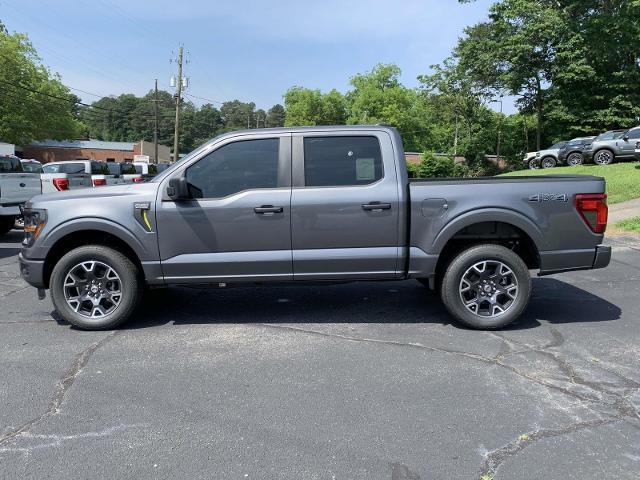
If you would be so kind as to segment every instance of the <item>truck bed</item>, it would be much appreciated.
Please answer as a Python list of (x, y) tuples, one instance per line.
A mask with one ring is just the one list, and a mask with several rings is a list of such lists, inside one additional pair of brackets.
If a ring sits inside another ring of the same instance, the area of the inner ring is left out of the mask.
[[(577, 175), (549, 175), (545, 176), (422, 179), (411, 179), (409, 183), (410, 209), (409, 245), (414, 257), (427, 256), (421, 261), (430, 262), (429, 256), (439, 254), (446, 241), (471, 226), (483, 223), (491, 228), (501, 222), (515, 226), (534, 242), (539, 253), (540, 270), (544, 273), (566, 269), (590, 267), (593, 262), (594, 246), (602, 242), (603, 235), (592, 232), (575, 208), (575, 194), (600, 194), (605, 192), (605, 179), (600, 177)], [(409, 271), (417, 271), (426, 269), (412, 260)]]

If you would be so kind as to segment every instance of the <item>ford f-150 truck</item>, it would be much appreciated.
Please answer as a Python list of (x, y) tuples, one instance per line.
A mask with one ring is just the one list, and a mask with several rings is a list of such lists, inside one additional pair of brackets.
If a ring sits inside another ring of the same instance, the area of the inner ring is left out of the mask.
[(450, 314), (465, 325), (477, 328), (499, 328), (519, 318), (528, 304), (531, 290), (530, 269), (545, 275), (565, 271), (606, 267), (610, 260), (611, 248), (602, 244), (607, 218), (605, 179), (588, 176), (504, 177), (456, 179), (408, 179), (400, 133), (388, 126), (351, 126), (266, 129), (228, 133), (212, 140), (146, 183), (62, 192), (34, 197), (25, 208), (25, 237), (20, 257), (21, 275), (43, 295), (48, 288), (56, 310), (67, 322), (84, 329), (114, 328), (132, 316), (146, 287), (186, 284), (227, 286), (274, 283), (418, 280), (439, 292)]
[(0, 235), (4, 235), (14, 228), (17, 218), (21, 214), (20, 209), (30, 198), (41, 193), (40, 175), (36, 173), (28, 173), (24, 171), (22, 164), (19, 158), (14, 156), (0, 156)]

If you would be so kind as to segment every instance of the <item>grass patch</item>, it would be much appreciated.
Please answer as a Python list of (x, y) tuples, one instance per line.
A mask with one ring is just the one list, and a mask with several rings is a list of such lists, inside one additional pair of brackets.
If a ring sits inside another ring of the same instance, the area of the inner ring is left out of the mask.
[(590, 175), (604, 177), (606, 180), (606, 187), (608, 198), (608, 203), (613, 204), (640, 197), (640, 164), (636, 162), (626, 162), (624, 163), (616, 163), (606, 166), (592, 165), (592, 164), (573, 167), (560, 167), (542, 170), (522, 170), (505, 174), (503, 175), (510, 176), (542, 175), (553, 174), (577, 174)]
[(625, 230), (640, 233), (640, 217), (634, 217), (634, 218), (623, 220), (615, 224), (616, 227)]

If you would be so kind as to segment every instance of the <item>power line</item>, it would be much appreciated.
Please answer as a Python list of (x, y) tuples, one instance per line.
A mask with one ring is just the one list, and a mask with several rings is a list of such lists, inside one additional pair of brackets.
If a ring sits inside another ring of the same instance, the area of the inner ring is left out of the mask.
[(222, 105), (226, 102), (222, 102), (214, 100), (204, 97), (202, 97), (186, 93), (185, 94), (186, 96), (197, 99), (207, 101), (209, 102), (218, 104)]
[(136, 113), (131, 111), (127, 111), (112, 109), (85, 103), (74, 99), (62, 97), (45, 92), (42, 92), (22, 85), (16, 84), (0, 79), (0, 83), (3, 83), (12, 87), (21, 89), (36, 94), (66, 102), (72, 104), (78, 105), (106, 112), (114, 113), (125, 116), (155, 117), (153, 113), (148, 114), (144, 113)]

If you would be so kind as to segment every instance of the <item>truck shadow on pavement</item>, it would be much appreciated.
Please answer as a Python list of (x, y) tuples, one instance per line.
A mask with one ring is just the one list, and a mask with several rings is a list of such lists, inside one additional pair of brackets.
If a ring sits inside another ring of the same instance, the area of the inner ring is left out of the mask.
[[(413, 280), (395, 283), (368, 282), (326, 286), (301, 286), (241, 287), (222, 289), (175, 287), (149, 292), (139, 312), (122, 328), (137, 329), (165, 325), (260, 323), (379, 323), (454, 324), (436, 295)], [(554, 324), (577, 322), (598, 322), (618, 320), (621, 315), (621, 308), (590, 292), (555, 279), (534, 278), (533, 292), (529, 308), (520, 320), (506, 329), (513, 330), (535, 328), (545, 321)]]

